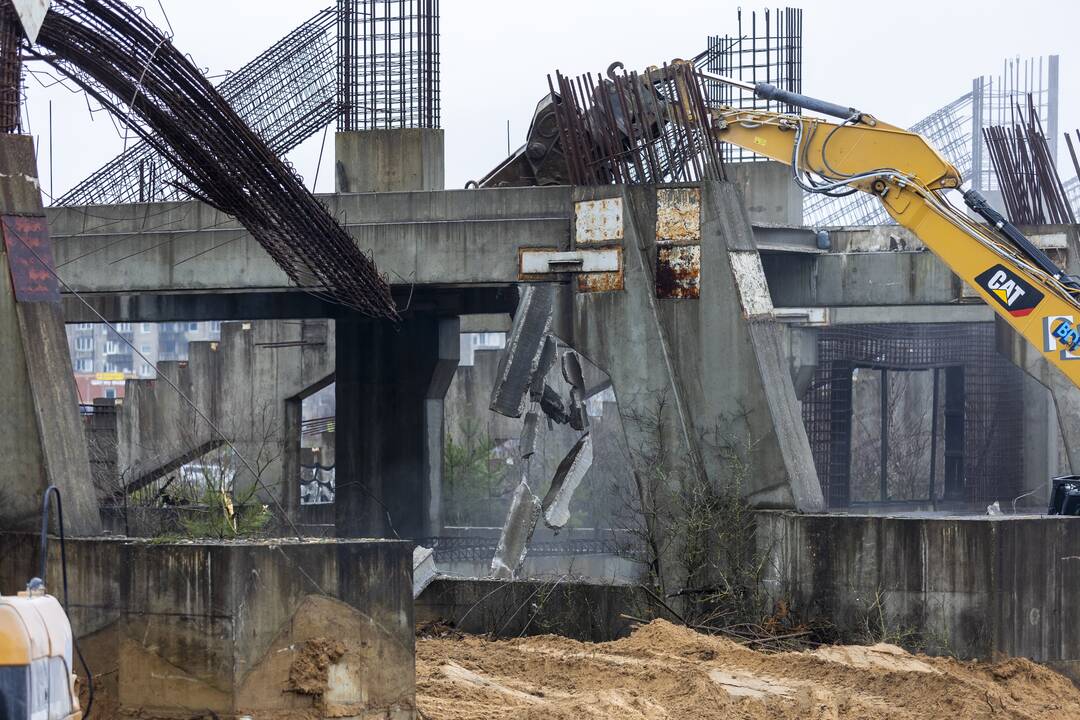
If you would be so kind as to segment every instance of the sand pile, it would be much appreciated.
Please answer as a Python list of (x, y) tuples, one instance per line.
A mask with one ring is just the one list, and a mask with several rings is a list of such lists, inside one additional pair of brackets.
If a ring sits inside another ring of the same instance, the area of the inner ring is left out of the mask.
[(659, 620), (638, 629), (630, 638), (610, 643), (588, 644), (550, 636), (501, 641), (450, 635), (417, 641), (417, 704), (427, 720), (585, 720), (736, 719), (885, 720), (1007, 718), (1045, 720), (1080, 717), (1080, 691), (1065, 678), (1028, 660), (1014, 659), (999, 663), (974, 663), (912, 655), (895, 646), (825, 647), (813, 652), (762, 654), (721, 638), (709, 637)]

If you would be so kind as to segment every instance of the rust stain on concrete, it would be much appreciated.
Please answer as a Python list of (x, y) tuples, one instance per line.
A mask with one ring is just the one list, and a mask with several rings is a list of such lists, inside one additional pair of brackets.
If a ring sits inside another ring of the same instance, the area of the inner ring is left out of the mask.
[(621, 197), (603, 200), (583, 201), (575, 203), (575, 240), (578, 245), (617, 243), (623, 239), (623, 202)]
[(657, 209), (656, 236), (658, 240), (676, 243), (699, 243), (701, 236), (701, 194), (699, 188), (662, 188), (657, 191)]
[(624, 289), (624, 270), (623, 247), (615, 247), (618, 257), (619, 270), (615, 272), (586, 273), (578, 275), (578, 288), (579, 292), (587, 293), (620, 291)]
[(656, 297), (662, 299), (698, 299), (700, 295), (700, 245), (682, 245), (659, 244), (657, 250), (656, 285)]

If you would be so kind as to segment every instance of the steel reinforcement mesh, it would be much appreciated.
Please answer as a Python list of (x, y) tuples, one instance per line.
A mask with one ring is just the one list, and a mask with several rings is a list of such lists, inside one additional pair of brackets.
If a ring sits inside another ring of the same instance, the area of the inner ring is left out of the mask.
[(862, 325), (822, 329), (818, 339), (818, 368), (811, 386), (803, 398), (803, 418), (825, 499), (831, 508), (848, 507), (851, 503), (852, 372), (856, 368), (882, 368), (904, 370), (962, 367), (964, 376), (964, 412), (963, 475), (959, 500), (976, 505), (1003, 499), (1010, 500), (1023, 492), (1023, 420), (1022, 372), (996, 351), (994, 323), (956, 324)]

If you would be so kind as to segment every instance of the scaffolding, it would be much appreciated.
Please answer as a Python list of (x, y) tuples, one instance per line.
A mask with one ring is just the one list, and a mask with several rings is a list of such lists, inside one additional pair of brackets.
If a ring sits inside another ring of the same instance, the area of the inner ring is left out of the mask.
[[(336, 88), (334, 80), (336, 11), (331, 8), (318, 13), (219, 84), (217, 89), (237, 113), (280, 158), (333, 121), (337, 113)], [(188, 199), (179, 171), (144, 140), (134, 144), (53, 203), (61, 206), (173, 201)]]
[(439, 15), (438, 0), (338, 0), (338, 94), (340, 102), (338, 129), (344, 131), (396, 128), (438, 128), (440, 124), (440, 86)]
[[(769, 83), (785, 90), (802, 93), (802, 9), (790, 8), (772, 10), (764, 9), (760, 23), (756, 11), (750, 14), (749, 23), (744, 26), (742, 9), (737, 12), (737, 31), (734, 35), (712, 36), (708, 38), (708, 48), (705, 55), (705, 67), (709, 72), (751, 83)], [(710, 81), (705, 85), (710, 107), (724, 106), (789, 113), (800, 113), (799, 107), (760, 98), (752, 92), (716, 81)], [(724, 144), (723, 161), (728, 162), (761, 161), (763, 157), (734, 145)]]
[[(1046, 120), (1047, 139), (1052, 157), (1057, 158), (1059, 61), (1055, 54), (1047, 57), (1005, 60), (1000, 76), (975, 78), (972, 83), (972, 90), (912, 125), (910, 129), (928, 139), (959, 171), (962, 177), (981, 192), (994, 194), (999, 189), (983, 134), (983, 128), (995, 125), (1013, 125), (1017, 120), (1017, 107), (1027, 107), (1027, 94), (1031, 93), (1036, 112)], [(804, 220), (807, 225), (821, 227), (888, 224), (892, 222), (876, 198), (860, 193), (846, 198), (832, 198), (821, 195), (807, 195), (804, 204)]]

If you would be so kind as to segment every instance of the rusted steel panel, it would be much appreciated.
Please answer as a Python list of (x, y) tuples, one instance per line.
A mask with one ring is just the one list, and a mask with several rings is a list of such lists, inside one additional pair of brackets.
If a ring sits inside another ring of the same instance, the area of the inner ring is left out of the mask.
[(682, 245), (658, 244), (657, 251), (656, 286), (656, 297), (662, 299), (698, 299), (700, 295), (700, 245)]
[(575, 240), (578, 245), (620, 243), (623, 237), (623, 201), (621, 197), (594, 201), (582, 201), (575, 203)]
[(3, 215), (2, 227), (9, 269), (17, 302), (51, 302), (56, 303), (60, 301), (58, 283), (54, 273), (54, 262), (51, 242), (45, 217)]
[(584, 293), (622, 291), (624, 287), (624, 274), (623, 247), (610, 248), (617, 253), (619, 270), (612, 272), (601, 272), (582, 274), (578, 274), (578, 291)]
[(699, 188), (662, 188), (657, 191), (657, 209), (656, 236), (658, 240), (686, 244), (698, 244), (701, 238), (701, 193)]

